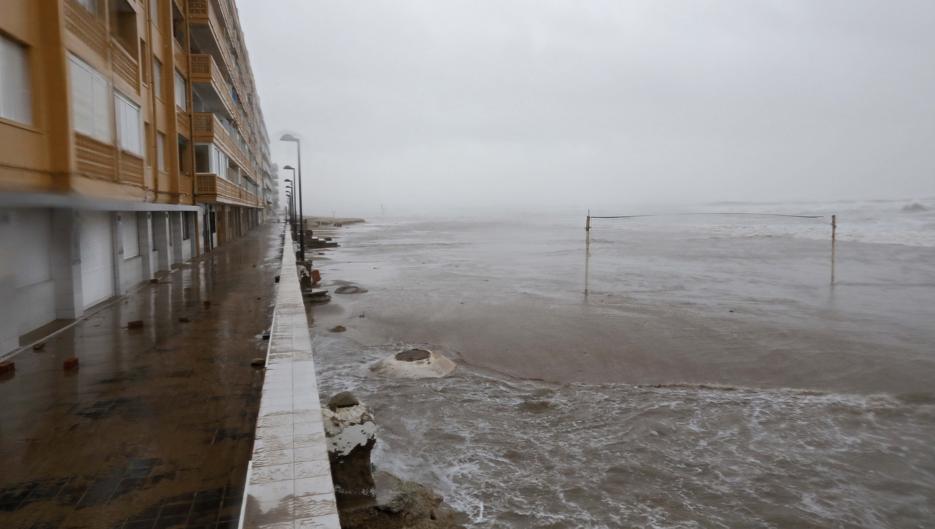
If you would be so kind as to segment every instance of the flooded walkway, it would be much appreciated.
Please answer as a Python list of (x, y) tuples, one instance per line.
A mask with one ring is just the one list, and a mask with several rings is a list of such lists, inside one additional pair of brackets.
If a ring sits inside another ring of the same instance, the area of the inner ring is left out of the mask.
[[(132, 529), (237, 527), (247, 464), (250, 456), (264, 373), (250, 366), (252, 358), (266, 355), (262, 332), (269, 327), (273, 306), (274, 278), (279, 272), (281, 224), (266, 224), (165, 276), (97, 310), (91, 316), (51, 338), (41, 350), (27, 350), (14, 357), (16, 372), (0, 380), (0, 527), (5, 529), (32, 528), (115, 528)], [(80, 369), (72, 372), (63, 371), (63, 360), (74, 355), (80, 359)], [(128, 321), (143, 320), (141, 329), (128, 329)]]

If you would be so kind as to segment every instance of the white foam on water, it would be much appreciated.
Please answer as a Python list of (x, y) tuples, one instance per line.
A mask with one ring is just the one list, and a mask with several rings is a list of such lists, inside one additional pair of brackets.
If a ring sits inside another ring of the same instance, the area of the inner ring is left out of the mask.
[(681, 385), (650, 387), (619, 385), (557, 385), (502, 379), (462, 367), (450, 378), (412, 381), (366, 377), (358, 367), (397, 349), (399, 344), (363, 350), (343, 340), (316, 340), (322, 395), (350, 388), (372, 407), (380, 427), (375, 462), (378, 467), (435, 488), (477, 528), (577, 527), (826, 527), (841, 523), (855, 527), (921, 527), (935, 518), (935, 407), (930, 401), (908, 402), (886, 395), (843, 395), (802, 391)]

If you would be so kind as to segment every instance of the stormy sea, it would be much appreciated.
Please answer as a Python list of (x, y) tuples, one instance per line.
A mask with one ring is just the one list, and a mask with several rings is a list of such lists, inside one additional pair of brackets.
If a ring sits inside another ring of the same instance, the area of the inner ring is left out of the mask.
[[(333, 296), (331, 303), (310, 307), (321, 397), (350, 389), (372, 408), (381, 429), (373, 463), (380, 468), (433, 487), (476, 528), (921, 528), (935, 525), (935, 222), (935, 199), (822, 203), (716, 204), (623, 211), (592, 211), (593, 216), (628, 216), (615, 219), (593, 219), (591, 232), (585, 232), (586, 210), (368, 218), (367, 223), (323, 231), (342, 245), (314, 256), (329, 289), (351, 282), (367, 292)], [(387, 356), (415, 345), (442, 353), (459, 364), (451, 376), (432, 379), (402, 379), (376, 375), (368, 367)], [(831, 214), (837, 215), (834, 279), (831, 283)], [(328, 332), (337, 324), (347, 332)]]

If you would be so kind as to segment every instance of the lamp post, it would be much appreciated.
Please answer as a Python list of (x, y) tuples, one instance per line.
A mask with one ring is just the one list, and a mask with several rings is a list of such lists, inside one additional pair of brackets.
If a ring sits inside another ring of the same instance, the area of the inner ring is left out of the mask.
[[(303, 191), (301, 171), (301, 143), (299, 138), (294, 135), (288, 133), (281, 136), (280, 141), (295, 142), (297, 149), (297, 164), (298, 168), (297, 173), (297, 187), (299, 210), (299, 232), (300, 248), (302, 261), (305, 261), (304, 221), (303, 198)], [(296, 171), (295, 169), (288, 165), (284, 169)]]
[(286, 165), (282, 169), (292, 171), (294, 190), (294, 197), (297, 196), (298, 204), (298, 212), (296, 222), (296, 234), (300, 244), (302, 258), (303, 262), (305, 258), (304, 249), (304, 214), (302, 204), (302, 190), (301, 179), (296, 176), (296, 168), (290, 165)]
[(292, 228), (294, 238), (297, 234), (296, 230), (295, 217), (295, 193), (294, 182), (290, 179), (285, 179), (286, 185), (286, 189), (290, 190), (290, 217), (289, 221)]
[(286, 210), (287, 208), (287, 221), (291, 230), (293, 228), (292, 215), (292, 200), (290, 191), (286, 191), (285, 196), (287, 199)]

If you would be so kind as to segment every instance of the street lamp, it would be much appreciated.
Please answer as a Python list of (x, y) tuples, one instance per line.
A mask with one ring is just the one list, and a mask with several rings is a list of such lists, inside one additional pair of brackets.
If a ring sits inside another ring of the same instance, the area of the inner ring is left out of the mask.
[(302, 253), (304, 261), (304, 217), (302, 205), (302, 190), (301, 179), (296, 177), (296, 168), (290, 165), (285, 165), (282, 169), (292, 171), (293, 180), (295, 194), (298, 198), (298, 213), (296, 222), (298, 231), (296, 234), (300, 242), (300, 246), (303, 248)]
[[(304, 235), (305, 231), (304, 226), (303, 193), (301, 170), (301, 146), (300, 139), (294, 135), (286, 133), (282, 135), (280, 141), (294, 142), (297, 147), (297, 164), (298, 168), (297, 175), (297, 187), (299, 210), (299, 221), (300, 229), (299, 233), (301, 257), (304, 262), (305, 258), (305, 246)], [(283, 168), (295, 171), (295, 169), (288, 165)]]
[(297, 234), (296, 230), (295, 217), (295, 191), (294, 184), (293, 180), (289, 179), (285, 179), (286, 184), (286, 188), (292, 191), (290, 198), (290, 223), (292, 227), (294, 238)]
[(287, 206), (288, 222), (291, 230), (294, 234), (293, 204), (291, 190), (291, 188), (286, 188), (289, 189), (285, 193), (287, 200)]

